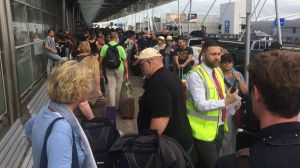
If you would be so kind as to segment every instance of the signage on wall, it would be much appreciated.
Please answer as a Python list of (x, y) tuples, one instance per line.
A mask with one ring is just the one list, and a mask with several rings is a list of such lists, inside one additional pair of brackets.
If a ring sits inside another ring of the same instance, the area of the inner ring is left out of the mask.
[[(284, 27), (285, 25), (285, 18), (280, 18), (280, 27)], [(277, 18), (275, 18), (274, 22), (274, 26), (277, 27)]]
[(230, 30), (230, 21), (229, 20), (225, 20), (224, 28), (224, 32), (225, 34), (229, 34)]

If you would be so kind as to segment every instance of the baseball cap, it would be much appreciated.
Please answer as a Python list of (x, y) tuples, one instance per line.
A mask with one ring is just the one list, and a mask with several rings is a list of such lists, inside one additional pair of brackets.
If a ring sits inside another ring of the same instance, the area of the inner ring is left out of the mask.
[(162, 36), (160, 36), (159, 35), (158, 40), (160, 40), (164, 41), (166, 39)]
[(171, 35), (169, 35), (166, 37), (166, 41), (173, 41), (173, 39)]
[(160, 57), (162, 56), (156, 49), (152, 48), (147, 48), (143, 50), (142, 50), (139, 56), (138, 57), (139, 60), (144, 59), (149, 59), (155, 57)]

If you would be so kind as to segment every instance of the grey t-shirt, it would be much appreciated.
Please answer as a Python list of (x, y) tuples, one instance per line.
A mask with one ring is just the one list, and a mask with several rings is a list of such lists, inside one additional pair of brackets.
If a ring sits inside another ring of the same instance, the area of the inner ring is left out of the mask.
[[(230, 77), (225, 77), (225, 78), (231, 85), (232, 86), (233, 86), (236, 79), (232, 76)], [(238, 71), (233, 71), (236, 72), (237, 72), (239, 76), (241, 81), (245, 82), (245, 81), (242, 74)], [(238, 82), (236, 80), (236, 87), (238, 88), (239, 92), (240, 94), (241, 92), (240, 91), (240, 87)]]
[[(55, 43), (54, 38), (53, 38), (48, 35), (45, 40), (45, 43), (47, 43), (49, 47), (55, 49)], [(52, 53), (46, 49), (45, 48), (45, 53)]]

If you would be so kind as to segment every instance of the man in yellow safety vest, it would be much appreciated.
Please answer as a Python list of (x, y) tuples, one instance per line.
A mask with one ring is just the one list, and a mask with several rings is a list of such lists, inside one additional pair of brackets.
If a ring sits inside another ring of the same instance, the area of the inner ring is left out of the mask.
[(227, 128), (225, 118), (226, 120), (226, 106), (235, 102), (239, 92), (230, 93), (230, 88), (226, 94), (225, 91), (224, 76), (219, 67), (221, 58), (221, 50), (219, 44), (214, 42), (207, 42), (203, 45), (202, 52), (202, 63), (192, 69), (187, 78), (187, 99), (186, 104), (189, 121), (192, 128), (194, 140), (194, 152), (199, 158), (197, 159), (196, 168), (198, 164), (202, 167), (213, 168), (215, 165), (218, 158), (218, 152), (222, 144), (223, 135)]

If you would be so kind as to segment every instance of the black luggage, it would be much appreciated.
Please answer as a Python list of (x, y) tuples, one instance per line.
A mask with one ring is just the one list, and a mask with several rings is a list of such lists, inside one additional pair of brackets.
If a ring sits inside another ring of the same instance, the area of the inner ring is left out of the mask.
[(113, 123), (110, 119), (102, 118), (94, 118), (93, 120), (89, 121), (83, 121), (82, 123), (82, 127), (87, 137), (89, 142), (95, 159), (98, 167), (103, 167), (106, 156), (109, 149), (119, 137), (119, 133), (116, 127), (115, 123)]
[(108, 153), (105, 163), (104, 167), (107, 168), (193, 168), (193, 165), (189, 157), (185, 152), (181, 146), (173, 139), (163, 135), (159, 136), (156, 131), (152, 130), (145, 130), (139, 134), (127, 134), (119, 138), (111, 148)]

